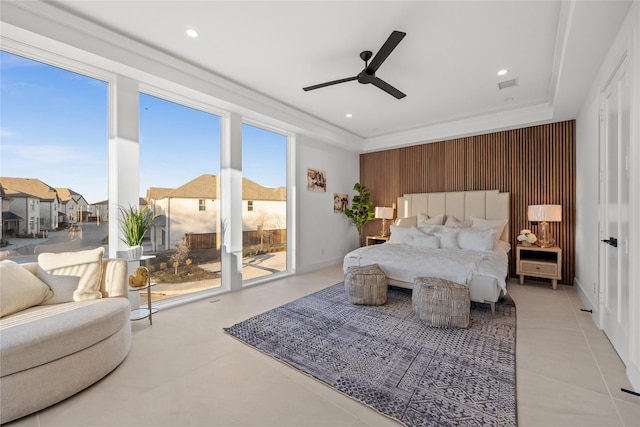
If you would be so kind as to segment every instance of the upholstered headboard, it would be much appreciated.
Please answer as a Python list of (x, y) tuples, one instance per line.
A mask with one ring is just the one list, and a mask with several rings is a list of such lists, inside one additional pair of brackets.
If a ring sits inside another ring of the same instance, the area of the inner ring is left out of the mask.
[(501, 193), (497, 190), (482, 190), (480, 191), (446, 192), (430, 193), (420, 193), (406, 194), (398, 198), (397, 207), (397, 218), (405, 218), (424, 213), (431, 217), (441, 214), (451, 215), (462, 221), (469, 220), (472, 216), (491, 220), (504, 219), (508, 221), (499, 240), (510, 242), (510, 226), (509, 222), (510, 216), (510, 193)]

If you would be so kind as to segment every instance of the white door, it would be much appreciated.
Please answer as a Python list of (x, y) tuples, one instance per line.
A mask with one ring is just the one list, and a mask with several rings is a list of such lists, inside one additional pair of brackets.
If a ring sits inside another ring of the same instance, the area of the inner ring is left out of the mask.
[(600, 233), (600, 317), (602, 328), (625, 364), (628, 356), (629, 239), (629, 154), (630, 132), (630, 89), (627, 67), (627, 60), (623, 59), (602, 94), (601, 126), (601, 187), (600, 198), (601, 210)]

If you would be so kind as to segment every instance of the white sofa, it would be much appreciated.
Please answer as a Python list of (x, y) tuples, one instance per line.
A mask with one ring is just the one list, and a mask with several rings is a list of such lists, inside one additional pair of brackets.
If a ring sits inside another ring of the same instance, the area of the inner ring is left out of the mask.
[[(26, 276), (8, 261), (2, 261), (1, 294), (4, 315), (0, 320), (0, 423), (5, 423), (35, 412), (61, 401), (98, 381), (118, 366), (129, 352), (131, 343), (130, 304), (128, 300), (127, 265), (125, 260), (103, 260), (99, 257), (98, 268), (93, 273), (99, 277), (99, 295), (84, 300), (81, 292), (69, 302), (58, 302), (65, 290), (40, 279), (47, 274), (38, 263), (19, 265), (31, 276)], [(6, 305), (10, 299), (22, 299), (14, 293), (21, 287), (7, 283), (16, 280), (22, 285), (27, 283), (44, 292), (44, 300), (37, 305), (7, 314)], [(66, 270), (58, 269), (56, 279), (74, 278), (67, 265)], [(53, 293), (37, 284), (43, 282), (52, 288)], [(75, 287), (79, 280), (75, 277)]]

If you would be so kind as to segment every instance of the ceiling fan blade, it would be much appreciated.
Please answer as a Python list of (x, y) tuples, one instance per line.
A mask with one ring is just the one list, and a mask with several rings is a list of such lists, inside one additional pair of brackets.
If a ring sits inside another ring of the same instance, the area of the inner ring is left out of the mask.
[(394, 87), (383, 80), (379, 78), (376, 77), (371, 83), (386, 92), (398, 99), (400, 99), (406, 96), (406, 94), (405, 94)]
[(375, 72), (382, 64), (391, 53), (405, 36), (406, 34), (405, 32), (393, 31), (380, 49), (375, 56), (368, 65), (367, 70)]
[(353, 77), (350, 77), (323, 83), (311, 86), (305, 87), (303, 89), (304, 91), (308, 91), (328, 86), (346, 82), (352, 81), (357, 79), (357, 76)]

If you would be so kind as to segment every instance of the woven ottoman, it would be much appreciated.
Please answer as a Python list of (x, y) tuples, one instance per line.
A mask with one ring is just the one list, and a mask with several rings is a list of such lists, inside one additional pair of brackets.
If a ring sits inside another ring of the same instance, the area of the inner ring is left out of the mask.
[(419, 318), (431, 326), (447, 328), (451, 327), (460, 328), (467, 328), (469, 324), (470, 310), (470, 295), (468, 286), (437, 278), (429, 277), (419, 277), (414, 280), (412, 295), (412, 303), (413, 309)]
[(387, 299), (387, 277), (377, 264), (363, 266), (352, 266), (348, 268), (345, 278), (345, 289), (351, 303), (361, 305), (382, 305), (386, 303)]

